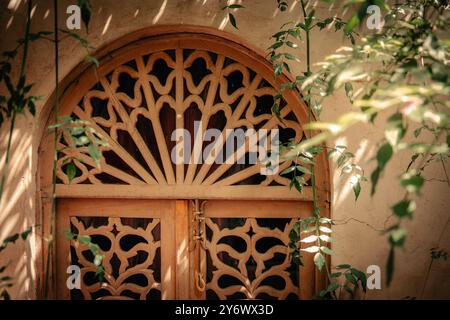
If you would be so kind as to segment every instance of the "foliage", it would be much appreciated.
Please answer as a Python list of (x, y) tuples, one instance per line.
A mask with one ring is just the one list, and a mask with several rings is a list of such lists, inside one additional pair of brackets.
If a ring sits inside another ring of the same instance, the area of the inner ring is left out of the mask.
[[(54, 249), (52, 242), (54, 238), (56, 219), (56, 192), (58, 155), (61, 150), (58, 147), (59, 139), (63, 133), (68, 133), (72, 141), (71, 148), (78, 148), (81, 152), (86, 151), (99, 167), (101, 155), (99, 147), (106, 145), (91, 127), (89, 127), (89, 122), (80, 120), (73, 119), (69, 116), (59, 116), (59, 46), (58, 31), (61, 31), (68, 36), (78, 41), (87, 52), (86, 61), (94, 64), (97, 68), (100, 62), (94, 57), (90, 55), (89, 50), (95, 49), (89, 45), (87, 40), (75, 33), (58, 29), (58, 1), (54, 0), (53, 4), (54, 8), (54, 28), (55, 38), (54, 42), (55, 56), (55, 102), (53, 107), (54, 123), (48, 128), (53, 131), (54, 145), (53, 177), (52, 182), (52, 199), (50, 229), (50, 241), (48, 241), (48, 252), (46, 268), (46, 276), (44, 292), (46, 299), (49, 293), (49, 280), (53, 253)], [(95, 257), (94, 262), (97, 268), (96, 273), (102, 281), (104, 277), (103, 256), (98, 245), (92, 243), (89, 236), (69, 234), (71, 239), (77, 243), (87, 245)], [(91, 15), (91, 7), (88, 0), (78, 0), (78, 4), (81, 9), (82, 19), (87, 30)], [(74, 157), (65, 158), (66, 172), (70, 182), (76, 175), (76, 162), (82, 162)]]
[(238, 29), (236, 19), (234, 15), (232, 14), (231, 10), (235, 9), (239, 9), (244, 8), (244, 6), (237, 4), (230, 4), (232, 5), (227, 5), (222, 8), (222, 10), (226, 10), (227, 11), (229, 20), (232, 25), (235, 29)]
[[(275, 116), (279, 115), (279, 104), (283, 90), (295, 90), (299, 87), (301, 91), (307, 93), (303, 97), (312, 111), (319, 117), (324, 101), (343, 89), (355, 109), (342, 115), (334, 122), (309, 122), (308, 129), (322, 131), (298, 144), (289, 144), (285, 159), (293, 159), (306, 153), (315, 156), (327, 149), (323, 143), (341, 134), (351, 127), (361, 123), (384, 126), (384, 138), (380, 141), (374, 158), (375, 168), (370, 175), (371, 195), (374, 195), (383, 173), (391, 160), (400, 152), (411, 153), (411, 160), (405, 171), (398, 176), (399, 183), (405, 190), (404, 196), (390, 208), (397, 221), (386, 230), (390, 247), (387, 264), (387, 284), (391, 282), (394, 269), (395, 249), (403, 247), (408, 233), (403, 226), (403, 221), (412, 219), (416, 206), (414, 198), (419, 195), (425, 184), (424, 170), (431, 162), (441, 162), (448, 182), (448, 177), (445, 168), (449, 150), (449, 81), (449, 8), (446, 1), (430, 0), (410, 0), (389, 8), (381, 1), (349, 1), (347, 5), (358, 3), (360, 7), (348, 22), (342, 22), (344, 32), (351, 40), (352, 46), (342, 47), (319, 63), (316, 71), (310, 71), (308, 37), (306, 43), (308, 70), (293, 81), (282, 86), (273, 107)], [(305, 2), (301, 1), (305, 21), (296, 25), (284, 24), (281, 31), (274, 35), (275, 42), (270, 48), (269, 58), (274, 64), (275, 77), (290, 69), (287, 63), (299, 60), (291, 53), (279, 52), (283, 47), (297, 48), (296, 40), (302, 31), (308, 36), (311, 28), (327, 26), (334, 18), (315, 23), (314, 10), (305, 12)], [(362, 23), (367, 7), (372, 4), (376, 4), (387, 10), (382, 30), (368, 35), (356, 41), (351, 35), (356, 27)], [(356, 200), (361, 192), (361, 182), (366, 180), (362, 168), (353, 162), (354, 155), (343, 145), (331, 149), (331, 154), (338, 152), (337, 166), (345, 173), (351, 175)], [(319, 242), (307, 250), (316, 254), (321, 253)], [(323, 260), (319, 255), (315, 261), (320, 270), (323, 266)], [(380, 120), (379, 113), (387, 114), (387, 120)], [(303, 187), (296, 182), (292, 183), (300, 192)], [(316, 230), (320, 220), (316, 219)], [(317, 233), (314, 241), (320, 239)]]
[(354, 298), (358, 289), (361, 288), (366, 293), (367, 282), (367, 278), (365, 273), (347, 264), (341, 264), (335, 267), (337, 270), (330, 275), (332, 279), (337, 279), (342, 277), (343, 279), (342, 283), (336, 282), (334, 281), (330, 282), (326, 289), (319, 292), (318, 299), (336, 299), (342, 296), (343, 293), (345, 292), (350, 295), (352, 299)]
[[(331, 219), (322, 216), (317, 200), (315, 182), (314, 161), (319, 154), (329, 150), (328, 156), (338, 155), (338, 167), (345, 173), (358, 172), (360, 178), (353, 187), (357, 199), (361, 191), (360, 181), (365, 180), (363, 169), (353, 162), (354, 155), (344, 146), (329, 148), (318, 143), (293, 153), (298, 146), (294, 140), (282, 146), (283, 159), (292, 161), (292, 166), (284, 170), (281, 174), (293, 173), (291, 180), (290, 187), (294, 186), (299, 192), (303, 192), (303, 187), (307, 185), (311, 187), (313, 195), (313, 209), (312, 216), (298, 221), (290, 233), (290, 247), (292, 251), (292, 259), (294, 263), (302, 265), (300, 252), (314, 254), (314, 263), (320, 272), (326, 272), (329, 284), (327, 288), (318, 294), (319, 299), (328, 298), (337, 299), (341, 290), (354, 291), (347, 283), (350, 279), (355, 287), (359, 279), (364, 291), (366, 287), (365, 273), (350, 266), (347, 272), (332, 273), (328, 264), (329, 256), (335, 255), (330, 245), (333, 240), (331, 227), (334, 223)], [(292, 71), (289, 64), (301, 61), (293, 52), (302, 46), (300, 41), (305, 40), (306, 64), (306, 70), (293, 81), (281, 85), (279, 93), (275, 96), (272, 110), (275, 116), (282, 122), (280, 118), (280, 107), (284, 90), (292, 90), (298, 94), (297, 87), (311, 76), (311, 31), (316, 28), (322, 30), (333, 23), (336, 31), (343, 30), (345, 35), (351, 42), (355, 44), (354, 31), (346, 29), (347, 23), (338, 17), (330, 17), (323, 20), (318, 20), (313, 9), (308, 9), (308, 1), (300, 0), (300, 8), (303, 19), (300, 23), (288, 22), (283, 24), (278, 32), (272, 36), (274, 43), (268, 48), (269, 52), (268, 56), (274, 67), (274, 77), (278, 78), (282, 73)], [(309, 123), (319, 115), (323, 106), (314, 99), (314, 84), (308, 86), (303, 88), (305, 93), (301, 98), (307, 103)], [(277, 1), (280, 11), (285, 11), (287, 6), (286, 1)], [(314, 139), (312, 128), (308, 128), (309, 141)], [(306, 182), (302, 174), (310, 175), (310, 182)], [(343, 286), (339, 283), (344, 281)]]
[[(10, 296), (6, 288), (12, 287), (13, 283), (12, 284), (13, 278), (10, 276), (3, 275), (9, 264), (0, 266), (0, 299), (6, 300), (10, 300)], [(18, 233), (12, 235), (3, 240), (0, 245), (0, 253), (7, 248), (8, 244), (15, 244), (17, 240), (22, 239), (24, 242), (32, 232), (33, 228), (31, 227), (25, 231)]]
[(84, 235), (76, 234), (70, 231), (65, 230), (64, 233), (67, 239), (71, 241), (76, 245), (81, 245), (87, 247), (94, 257), (92, 263), (96, 266), (96, 270), (95, 275), (98, 277), (99, 281), (104, 281), (105, 275), (105, 269), (102, 263), (105, 256), (102, 252), (98, 244), (93, 243), (91, 237), (88, 235)]
[[(0, 200), (1, 200), (8, 170), (12, 139), (17, 115), (24, 114), (27, 110), (33, 117), (36, 112), (35, 104), (39, 97), (30, 94), (34, 84), (27, 83), (25, 70), (27, 59), (28, 47), (31, 42), (43, 39), (54, 43), (56, 57), (58, 56), (59, 32), (78, 41), (87, 52), (85, 59), (88, 63), (98, 66), (99, 62), (96, 58), (90, 55), (89, 50), (96, 49), (89, 45), (87, 40), (75, 33), (57, 28), (57, 22), (53, 31), (40, 31), (33, 34), (30, 29), (32, 1), (28, 1), (25, 33), (24, 37), (17, 40), (17, 45), (13, 50), (2, 52), (0, 64), (0, 85), (4, 84), (6, 95), (0, 95), (0, 128), (7, 119), (10, 123), (10, 127), (6, 151), (5, 163), (2, 170), (2, 175), (0, 183)], [(106, 145), (86, 121), (78, 120), (62, 116), (64, 117), (55, 117), (55, 123), (48, 128), (54, 130), (56, 139), (64, 132), (69, 133), (75, 147), (87, 152), (98, 166), (100, 163), (101, 153), (99, 148)], [(103, 259), (99, 247), (82, 235), (77, 235), (74, 241), (87, 244), (96, 257), (97, 273), (102, 280), (104, 269), (102, 263)], [(91, 16), (91, 7), (88, 0), (78, 0), (82, 15), (82, 19), (87, 29)], [(75, 163), (80, 160), (70, 156), (67, 160), (66, 173), (71, 181), (75, 176), (76, 172)], [(12, 80), (12, 66), (19, 53), (22, 49), (22, 56), (19, 76), (16, 82)], [(18, 233), (4, 240), (0, 247), (0, 252), (4, 250), (9, 243), (14, 243), (19, 237)], [(0, 289), (12, 287), (11, 278), (3, 275), (0, 279)], [(47, 278), (49, 275), (49, 263), (52, 250), (51, 240), (55, 238), (52, 231), (48, 240), (49, 252), (47, 267)], [(53, 182), (53, 190), (52, 217), (56, 212), (55, 202), (56, 198), (55, 191), (56, 178)], [(4, 289), (0, 294), (0, 298), (10, 299), (8, 292)], [(20, 234), (21, 238), (25, 241), (32, 228)], [(59, 81), (56, 75), (56, 91), (58, 92)], [(1, 266), (0, 273), (4, 272), (7, 266)], [(55, 58), (56, 69), (58, 74), (58, 59)], [(57, 116), (58, 94), (55, 109)], [(47, 37), (51, 35), (55, 35), (55, 40)], [(56, 155), (61, 150), (55, 149)], [(48, 287), (46, 284), (46, 292)]]
[[(71, 143), (69, 147), (57, 148), (57, 152), (61, 152), (67, 149), (77, 149), (88, 154), (90, 159), (94, 160), (97, 167), (100, 167), (100, 162), (102, 158), (102, 154), (100, 148), (108, 145), (102, 138), (91, 126), (91, 122), (73, 118), (69, 116), (62, 116), (58, 117), (58, 123), (48, 126), (49, 130), (58, 129), (58, 137), (64, 134), (68, 135)], [(69, 156), (64, 159), (62, 166), (65, 166), (65, 171), (70, 183), (76, 176), (76, 163), (81, 163), (86, 162), (81, 159), (73, 156)]]

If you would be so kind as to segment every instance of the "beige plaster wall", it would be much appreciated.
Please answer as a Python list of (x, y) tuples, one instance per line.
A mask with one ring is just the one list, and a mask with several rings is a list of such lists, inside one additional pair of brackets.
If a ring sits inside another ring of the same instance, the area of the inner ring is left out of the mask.
[[(331, 162), (333, 180), (332, 216), (336, 221), (333, 265), (349, 263), (363, 270), (369, 265), (378, 265), (383, 269), (382, 290), (370, 290), (366, 295), (367, 299), (381, 298), (398, 299), (408, 296), (421, 297), (429, 262), (429, 249), (438, 246), (449, 251), (450, 247), (448, 198), (450, 194), (447, 184), (441, 182), (443, 174), (440, 164), (432, 165), (427, 173), (431, 180), (427, 185), (420, 200), (414, 221), (409, 226), (409, 234), (405, 250), (397, 255), (395, 278), (390, 288), (384, 287), (384, 269), (387, 253), (386, 239), (381, 233), (382, 229), (389, 225), (390, 206), (401, 197), (402, 191), (394, 177), (408, 164), (409, 155), (401, 155), (389, 164), (375, 196), (368, 196), (369, 183), (364, 184), (360, 198), (356, 204), (348, 181), (340, 179)], [(228, 2), (213, 0), (94, 0), (92, 20), (88, 36), (84, 30), (78, 32), (98, 48), (132, 31), (157, 24), (186, 24), (210, 26), (236, 34), (248, 42), (264, 50), (271, 44), (270, 36), (277, 31), (283, 22), (301, 19), (298, 2), (292, 3), (286, 13), (276, 10), (276, 0), (247, 0), (242, 2), (247, 8), (235, 12), (240, 30), (235, 30), (230, 24), (224, 12), (219, 9)], [(42, 96), (35, 120), (29, 115), (19, 117), (13, 137), (13, 149), (6, 190), (0, 208), (0, 239), (34, 224), (37, 205), (35, 200), (38, 147), (43, 127), (42, 107), (54, 90), (54, 71), (52, 42), (42, 40), (31, 44), (27, 69), (28, 81), (35, 83), (32, 94)], [(11, 261), (8, 271), (15, 279), (15, 285), (10, 291), (14, 298), (31, 299), (35, 297), (36, 275), (33, 262), (37, 254), (33, 238), (25, 244), (21, 242), (2, 253), (1, 263)], [(0, 12), (0, 51), (9, 50), (15, 46), (14, 41), (23, 36), (26, 3), (22, 0), (2, 1)], [(353, 128), (338, 140), (340, 144), (345, 143), (357, 156), (357, 160), (370, 174), (373, 164), (368, 161), (373, 157), (374, 143), (383, 136), (379, 127), (366, 125)], [(433, 264), (423, 298), (450, 298), (450, 262), (440, 261)], [(341, 33), (328, 30), (320, 33), (314, 32), (312, 39), (312, 60), (316, 62), (345, 43)], [(60, 45), (60, 65), (61, 79), (65, 76), (82, 60), (86, 52), (70, 39), (66, 39)], [(48, 0), (33, 1), (32, 32), (52, 29), (53, 19), (52, 1)], [(342, 93), (327, 102), (322, 116), (323, 120), (330, 120), (351, 109)], [(334, 15), (342, 16), (342, 5), (329, 6), (318, 1), (316, 10), (322, 18)], [(3, 165), (8, 125), (4, 124), (0, 131), (0, 164)], [(61, 28), (67, 17), (65, 10), (68, 5), (77, 1), (59, 1)], [(304, 70), (304, 62), (293, 69), (295, 75)], [(9, 2), (14, 9), (6, 9)], [(302, 62), (305, 55), (300, 51)]]

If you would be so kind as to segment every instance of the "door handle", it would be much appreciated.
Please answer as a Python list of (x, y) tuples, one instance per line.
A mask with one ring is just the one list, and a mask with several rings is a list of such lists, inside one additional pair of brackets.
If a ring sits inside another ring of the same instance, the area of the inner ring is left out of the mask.
[(201, 201), (196, 199), (192, 201), (193, 213), (193, 217), (192, 221), (193, 227), (193, 240), (195, 252), (194, 253), (195, 257), (194, 268), (194, 281), (196, 289), (200, 292), (204, 292), (206, 288), (205, 273), (203, 269), (202, 256), (203, 252), (206, 252), (206, 223), (204, 213), (204, 207), (207, 201)]

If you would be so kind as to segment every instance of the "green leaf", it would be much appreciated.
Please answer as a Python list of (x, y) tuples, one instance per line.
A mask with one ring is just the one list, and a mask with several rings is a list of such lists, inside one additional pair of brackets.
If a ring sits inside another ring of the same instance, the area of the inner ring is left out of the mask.
[(68, 180), (69, 178), (69, 183), (75, 178), (76, 174), (76, 167), (73, 162), (72, 162), (68, 164), (66, 168), (66, 173)]
[(405, 229), (397, 227), (397, 228), (394, 229), (390, 231), (389, 236), (389, 241), (392, 247), (403, 247), (404, 244), (406, 239), (407, 232)]
[(275, 65), (274, 72), (275, 78), (279, 78), (277, 77), (280, 76), (283, 72), (283, 65), (280, 63)]
[[(289, 72), (291, 72), (291, 70), (288, 63), (284, 62), (283, 61), (283, 65), (285, 69)], [(292, 91), (294, 88), (291, 88)]]
[(317, 241), (318, 237), (315, 235), (311, 235), (301, 240), (302, 243), (311, 243)]
[(395, 254), (394, 249), (395, 248), (391, 247), (388, 258), (387, 262), (386, 271), (387, 269), (386, 283), (388, 287), (390, 286), (392, 279), (394, 271), (394, 260)]
[(331, 282), (328, 286), (326, 291), (330, 293), (334, 292), (335, 291), (340, 288), (340, 285), (339, 284), (335, 282)]
[(351, 83), (347, 82), (345, 84), (345, 91), (347, 96), (350, 100), (350, 102), (353, 102), (353, 87)]
[(332, 17), (328, 17), (330, 18), (327, 18), (321, 22), (318, 22), (317, 25), (320, 29), (320, 30), (324, 29), (327, 25), (331, 24), (334, 20), (334, 18)]
[(324, 226), (320, 226), (319, 229), (321, 231), (327, 233), (332, 233), (332, 230), (329, 228)]
[(297, 44), (292, 42), (293, 41), (288, 41), (287, 40), (286, 45), (292, 48), (297, 48), (298, 46)]
[(355, 201), (357, 201), (360, 194), (361, 189), (361, 185), (359, 180), (353, 185), (353, 189), (355, 197)]
[(81, 10), (81, 14), (82, 20), (88, 32), (88, 28), (91, 17), (91, 8), (90, 4), (88, 0), (78, 0), (77, 3)]
[(292, 166), (290, 167), (289, 167), (284, 170), (279, 174), (281, 175), (285, 175), (292, 172), (296, 169), (296, 166)]
[(238, 29), (236, 22), (236, 20), (233, 14), (231, 13), (229, 13), (229, 18), (230, 22), (234, 28)]
[(385, 143), (385, 144), (381, 146), (377, 153), (376, 159), (377, 159), (379, 168), (384, 169), (384, 168), (386, 164), (391, 158), (393, 154), (393, 150), (392, 146), (388, 143)]
[(22, 240), (26, 240), (26, 239), (32, 232), (33, 228), (31, 227), (29, 228), (25, 231), (20, 234), (20, 235), (22, 239)]
[(283, 53), (284, 57), (288, 59), (288, 60), (292, 60), (299, 61), (299, 59), (293, 55), (289, 53), (284, 53), (284, 55)]
[(98, 278), (99, 281), (102, 282), (104, 281), (104, 278), (105, 270), (103, 265), (98, 265), (100, 266), (97, 266), (95, 274)]
[(353, 274), (349, 273), (345, 273), (344, 275), (346, 279), (346, 280), (355, 285), (357, 285), (357, 281), (354, 276)]
[(351, 268), (351, 265), (347, 264), (341, 264), (337, 266), (336, 265), (336, 269), (347, 269)]
[(245, 8), (244, 6), (237, 4), (232, 4), (230, 5), (225, 6), (221, 9), (223, 10), (228, 9), (232, 9)]
[(89, 63), (92, 63), (96, 65), (96, 67), (99, 67), (100, 63), (96, 57), (89, 55), (88, 55), (85, 57), (85, 61)]
[(4, 299), (5, 300), (10, 300), (10, 296), (6, 290), (3, 290), (1, 294), (0, 293), (0, 297)]
[(8, 237), (5, 240), (4, 238), (3, 244), (11, 243), (15, 243), (18, 239), (19, 238), (19, 234), (17, 233), (13, 235)]
[(349, 33), (352, 32), (355, 27), (360, 24), (360, 19), (357, 14), (354, 14), (350, 19), (345, 26), (344, 31), (345, 33)]
[(330, 243), (334, 241), (333, 238), (329, 237), (328, 235), (323, 234), (319, 236), (320, 240), (322, 240), (322, 241)]
[(317, 246), (312, 246), (308, 247), (300, 250), (311, 253), (315, 253), (319, 251), (320, 248)]
[(295, 165), (296, 170), (297, 170), (303, 173), (308, 174), (313, 174), (310, 172), (312, 171), (307, 168), (302, 166), (297, 165), (296, 167)]
[(64, 236), (67, 240), (74, 240), (76, 236), (75, 235), (74, 233), (69, 230), (63, 230), (62, 232)]
[(330, 255), (334, 255), (334, 252), (329, 248), (325, 246), (321, 246), (320, 249), (323, 253)]
[(415, 172), (410, 172), (403, 175), (402, 176), (400, 182), (401, 186), (402, 186), (410, 193), (419, 193), (424, 183), (424, 178)]
[(378, 163), (377, 167), (373, 172), (371, 176), (372, 186), (371, 194), (373, 195), (375, 192), (379, 177), (381, 173), (384, 169), (387, 163), (391, 158), (393, 154), (393, 149), (390, 143), (384, 143), (378, 150), (376, 157)]
[(91, 158), (96, 162), (96, 163), (98, 167), (100, 163), (101, 153), (98, 147), (92, 144), (91, 143), (88, 147), (88, 152)]
[(337, 278), (341, 276), (342, 274), (342, 272), (335, 272), (330, 274), (331, 278)]
[(320, 272), (324, 266), (326, 261), (324, 256), (319, 252), (317, 252), (314, 257), (314, 262), (317, 267)]
[(84, 244), (86, 245), (90, 243), (91, 241), (91, 237), (87, 235), (78, 235), (77, 238), (77, 242), (81, 243), (79, 244)]
[(96, 256), (95, 254), (94, 263), (96, 266), (100, 266), (103, 260), (103, 255), (99, 254), (97, 254)]
[(350, 270), (353, 275), (361, 282), (362, 287), (364, 291), (365, 292), (366, 292), (367, 280), (366, 274), (363, 272), (354, 268), (351, 268)]
[(403, 218), (408, 217), (406, 218), (412, 219), (412, 215), (416, 207), (416, 205), (414, 201), (410, 200), (402, 200), (394, 205), (392, 208), (393, 211), (396, 216), (402, 219)]

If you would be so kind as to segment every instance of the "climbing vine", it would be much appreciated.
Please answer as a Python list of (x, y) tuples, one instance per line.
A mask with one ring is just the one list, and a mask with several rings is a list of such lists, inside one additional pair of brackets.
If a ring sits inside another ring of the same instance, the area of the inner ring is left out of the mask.
[[(377, 165), (370, 175), (371, 195), (375, 194), (377, 186), (388, 163), (399, 152), (410, 152), (411, 160), (405, 171), (398, 176), (399, 183), (405, 190), (403, 197), (391, 206), (392, 216), (397, 220), (385, 230), (390, 248), (386, 266), (387, 273), (386, 282), (391, 283), (394, 270), (395, 249), (403, 247), (407, 236), (403, 221), (412, 219), (416, 206), (415, 197), (419, 196), (426, 181), (424, 169), (430, 164), (440, 162), (448, 185), (449, 181), (446, 169), (450, 142), (449, 131), (448, 97), (450, 92), (449, 81), (449, 7), (447, 1), (413, 0), (389, 7), (382, 1), (364, 1), (348, 22), (335, 17), (317, 21), (314, 10), (307, 11), (307, 1), (300, 0), (304, 21), (297, 24), (289, 23), (283, 24), (280, 31), (273, 36), (275, 42), (270, 48), (269, 59), (274, 63), (274, 76), (278, 77), (285, 71), (290, 71), (290, 63), (300, 60), (293, 54), (279, 51), (285, 47), (298, 48), (296, 41), (305, 37), (306, 62), (307, 70), (293, 81), (282, 86), (273, 107), (273, 113), (279, 117), (283, 90), (300, 90), (309, 108), (319, 119), (324, 101), (343, 88), (354, 108), (353, 112), (344, 113), (334, 122), (308, 121), (309, 138), (299, 144), (293, 143), (288, 144), (285, 159), (294, 161), (294, 165), (284, 172), (298, 171), (306, 172), (303, 164), (310, 164), (311, 186), (314, 191), (314, 158), (327, 149), (329, 157), (338, 154), (337, 167), (350, 176), (356, 200), (361, 192), (361, 182), (367, 181), (363, 170), (354, 160), (354, 156), (345, 145), (328, 148), (323, 144), (358, 123), (381, 124), (376, 122), (377, 115), (391, 112), (386, 121), (384, 138), (379, 142), (374, 161)], [(318, 295), (336, 297), (335, 290), (342, 287), (333, 279), (342, 276), (353, 283), (359, 280), (365, 289), (365, 275), (345, 264), (349, 272), (330, 273), (324, 255), (334, 254), (326, 245), (333, 221), (321, 217), (318, 208), (314, 204), (314, 216), (299, 222), (291, 233), (291, 245), (294, 261), (299, 261), (300, 251), (315, 253), (314, 262), (319, 270), (325, 267), (329, 280), (329, 287)], [(342, 29), (351, 42), (351, 46), (342, 47), (323, 61), (315, 65), (316, 70), (311, 71), (310, 52), (310, 31), (314, 28), (322, 29), (333, 22), (336, 30)], [(376, 3), (386, 11), (383, 27), (380, 31), (355, 40), (354, 29), (364, 21), (368, 6)], [(301, 192), (306, 182), (299, 176), (294, 175), (291, 185)], [(432, 261), (441, 257), (447, 257), (447, 252), (434, 249), (432, 253)], [(298, 241), (314, 245), (299, 250)], [(281, 10), (286, 9), (287, 2), (277, 1)], [(346, 6), (362, 2), (349, 0)], [(313, 137), (310, 130), (322, 130)], [(303, 232), (308, 236), (303, 239), (299, 235)], [(413, 134), (405, 139), (411, 130)]]
[[(40, 31), (36, 33), (31, 33), (31, 20), (33, 1), (29, 0), (27, 4), (25, 35), (16, 41), (17, 45), (13, 50), (2, 52), (2, 59), (0, 63), (0, 84), (4, 84), (7, 90), (5, 95), (0, 95), (0, 126), (8, 121), (10, 125), (5, 153), (5, 161), (1, 172), (0, 189), (0, 202), (3, 198), (4, 188), (6, 183), (12, 146), (12, 138), (15, 128), (17, 117), (27, 112), (33, 116), (37, 113), (35, 104), (39, 97), (31, 94), (33, 84), (28, 83), (26, 76), (26, 67), (28, 55), (28, 50), (30, 43), (39, 40), (51, 41), (54, 45), (55, 51), (55, 81), (56, 85), (53, 112), (54, 123), (47, 128), (54, 134), (55, 147), (54, 158), (50, 236), (46, 240), (48, 248), (46, 264), (46, 275), (44, 291), (44, 297), (49, 298), (50, 286), (49, 282), (50, 274), (56, 272), (53, 262), (54, 252), (53, 242), (55, 238), (56, 204), (56, 163), (58, 155), (57, 141), (63, 132), (69, 133), (75, 143), (75, 148), (87, 148), (89, 155), (99, 167), (101, 155), (99, 148), (106, 145), (101, 138), (90, 126), (89, 122), (58, 115), (59, 95), (59, 42), (67, 38), (75, 39), (88, 52), (84, 60), (98, 67), (98, 60), (89, 53), (94, 48), (90, 46), (87, 40), (75, 33), (58, 28), (58, 23), (56, 13), (53, 31)], [(66, 230), (66, 237), (73, 242), (86, 246), (94, 255), (94, 263), (97, 267), (96, 273), (101, 282), (104, 277), (103, 255), (98, 245), (92, 242), (89, 236), (74, 234)], [(0, 299), (11, 299), (7, 289), (13, 285), (13, 277), (3, 275), (9, 264), (0, 266)], [(19, 238), (25, 241), (32, 232), (33, 226), (25, 231), (8, 236), (0, 243), (0, 253), (10, 244), (15, 244)], [(82, 17), (87, 29), (91, 14), (89, 1), (79, 0), (78, 4), (82, 11)], [(70, 181), (75, 175), (76, 171), (74, 161), (82, 161), (79, 159), (67, 158), (66, 173)], [(19, 74), (16, 84), (14, 83), (12, 73), (12, 66), (20, 51), (22, 52)], [(54, 12), (57, 12), (57, 1), (54, 0)], [(58, 38), (59, 33), (64, 35), (63, 39)]]

